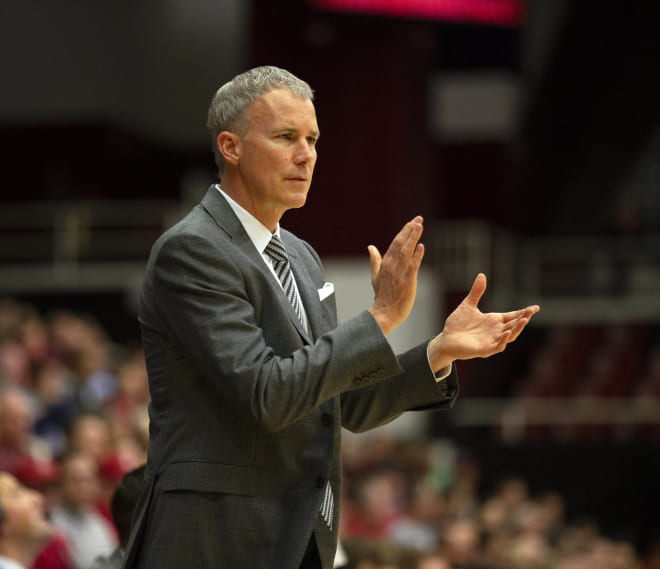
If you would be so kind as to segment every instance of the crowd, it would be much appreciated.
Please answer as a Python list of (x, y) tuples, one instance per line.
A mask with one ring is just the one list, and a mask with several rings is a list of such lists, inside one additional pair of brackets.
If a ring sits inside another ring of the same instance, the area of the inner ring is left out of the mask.
[[(117, 511), (122, 494), (130, 475), (140, 471), (147, 457), (149, 392), (141, 346), (116, 345), (95, 318), (64, 310), (42, 314), (29, 304), (10, 299), (0, 300), (0, 471), (36, 493), (54, 531), (44, 541), (31, 567), (35, 569), (84, 569), (118, 566), (105, 563), (122, 548), (128, 518)], [(558, 492), (532, 496), (524, 479), (511, 476), (484, 494), (478, 461), (441, 440), (403, 441), (375, 436), (346, 436), (342, 447), (344, 472), (343, 503), (340, 536), (346, 559), (345, 569), (660, 569), (660, 550), (639, 552), (632, 544), (603, 535), (594, 520), (567, 521), (565, 500)], [(0, 477), (0, 507), (3, 495)]]
[(600, 528), (596, 518), (585, 515), (569, 520), (564, 496), (554, 490), (533, 494), (524, 478), (513, 474), (498, 480), (483, 480), (480, 466), (475, 457), (445, 441), (431, 440), (417, 442), (393, 440), (389, 438), (363, 440), (352, 438), (344, 441), (343, 463), (346, 474), (343, 495), (342, 541), (351, 562), (346, 567), (355, 569), (660, 569), (660, 545), (639, 551), (630, 540), (610, 535)]
[(143, 355), (139, 346), (121, 346), (112, 342), (101, 324), (91, 317), (64, 310), (42, 315), (32, 305), (4, 298), (0, 303), (0, 471), (10, 474), (22, 485), (40, 493), (54, 532), (33, 563), (34, 569), (89, 569), (98, 556), (110, 556), (119, 545), (120, 537), (111, 509), (112, 498), (124, 476), (145, 463), (148, 437), (147, 407), (149, 396)]

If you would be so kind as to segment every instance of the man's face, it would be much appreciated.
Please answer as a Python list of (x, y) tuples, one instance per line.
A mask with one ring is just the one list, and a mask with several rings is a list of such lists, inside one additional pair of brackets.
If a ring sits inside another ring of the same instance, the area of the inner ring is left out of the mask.
[(90, 456), (84, 455), (77, 455), (67, 459), (61, 466), (61, 474), (60, 489), (62, 497), (68, 506), (75, 509), (93, 506), (98, 498), (100, 490), (96, 464)]
[(0, 439), (3, 445), (13, 450), (22, 450), (22, 448), (27, 442), (33, 422), (33, 418), (27, 400), (22, 396), (15, 393), (7, 393), (0, 405)]
[(246, 112), (246, 130), (238, 145), (239, 157), (237, 167), (245, 192), (246, 208), (271, 229), (272, 220), (278, 221), (286, 210), (304, 206), (309, 189), (317, 157), (316, 144), (319, 134), (314, 106), (311, 101), (296, 96), (286, 89), (276, 89), (265, 94), (249, 106)]
[(0, 533), (0, 541), (22, 542), (26, 544), (45, 543), (49, 538), (52, 532), (52, 528), (46, 517), (44, 501), (40, 494), (23, 486), (12, 475), (0, 471), (0, 504), (4, 510), (5, 514)]

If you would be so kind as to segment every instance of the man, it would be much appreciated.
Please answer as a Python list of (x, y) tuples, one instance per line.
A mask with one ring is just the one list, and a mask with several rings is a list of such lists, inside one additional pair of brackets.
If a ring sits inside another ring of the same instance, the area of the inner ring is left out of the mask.
[(24, 486), (12, 475), (5, 471), (0, 471), (0, 569), (27, 569), (31, 567), (39, 552), (49, 540), (52, 534), (52, 529), (46, 517), (44, 501), (39, 493)]
[(221, 183), (210, 188), (200, 204), (155, 243), (146, 270), (139, 315), (150, 383), (150, 444), (143, 491), (137, 506), (124, 567), (146, 569), (193, 568), (264, 569), (331, 568), (337, 541), (340, 487), (339, 447), (341, 426), (357, 432), (386, 423), (408, 409), (449, 408), (458, 392), (453, 360), (493, 355), (515, 339), (539, 307), (532, 307), (504, 314), (481, 314), (476, 305), (487, 284), (480, 274), (467, 298), (448, 319), (440, 335), (396, 357), (385, 336), (406, 319), (414, 303), (418, 272), (425, 248), (419, 242), (424, 221), (418, 216), (406, 224), (383, 256), (370, 245), (374, 306), (338, 326), (333, 288), (325, 282), (320, 259), (311, 246), (280, 227), (280, 219), (287, 210), (304, 206), (314, 170), (319, 133), (310, 86), (286, 71), (273, 67), (260, 67), (241, 74), (219, 89), (210, 105), (208, 122)]

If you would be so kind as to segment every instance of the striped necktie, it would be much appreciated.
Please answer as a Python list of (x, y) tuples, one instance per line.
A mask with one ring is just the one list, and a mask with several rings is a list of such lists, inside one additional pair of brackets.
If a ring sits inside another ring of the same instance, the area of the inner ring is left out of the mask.
[(283, 289), (300, 321), (305, 327), (305, 318), (302, 311), (302, 306), (294, 283), (289, 261), (285, 248), (278, 236), (274, 235), (266, 247), (264, 251), (272, 260), (274, 270), (281, 283)]
[[(294, 285), (292, 272), (286, 250), (279, 237), (273, 235), (271, 240), (266, 247), (264, 251), (272, 260), (274, 270), (281, 283), (283, 289), (300, 320), (306, 329), (305, 318), (303, 314), (301, 302)], [(323, 499), (321, 503), (320, 510), (321, 515), (330, 529), (332, 529), (334, 506), (334, 502), (332, 490), (329, 480), (326, 485)]]

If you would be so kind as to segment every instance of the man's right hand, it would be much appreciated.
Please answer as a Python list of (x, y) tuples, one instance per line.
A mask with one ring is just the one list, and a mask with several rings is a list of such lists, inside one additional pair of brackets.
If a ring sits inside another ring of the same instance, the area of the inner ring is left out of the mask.
[(422, 216), (416, 216), (403, 227), (395, 237), (383, 257), (373, 244), (368, 247), (371, 265), (371, 279), (375, 297), (374, 302), (369, 311), (374, 317), (384, 334), (388, 334), (406, 320), (414, 304), (416, 293), (418, 273), (424, 254), (424, 245), (419, 242), (423, 229), (423, 220)]

